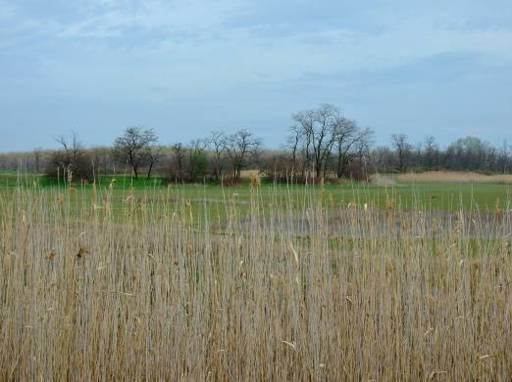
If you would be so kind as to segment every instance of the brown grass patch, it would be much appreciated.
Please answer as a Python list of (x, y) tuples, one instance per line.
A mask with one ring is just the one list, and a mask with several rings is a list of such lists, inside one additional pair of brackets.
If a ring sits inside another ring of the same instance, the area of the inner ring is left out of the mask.
[(435, 182), (444, 183), (487, 183), (508, 184), (512, 184), (512, 175), (488, 175), (472, 172), (462, 172), (440, 171), (427, 171), (429, 172), (417, 173), (411, 173), (396, 175), (395, 179), (400, 182), (420, 182), (437, 183)]

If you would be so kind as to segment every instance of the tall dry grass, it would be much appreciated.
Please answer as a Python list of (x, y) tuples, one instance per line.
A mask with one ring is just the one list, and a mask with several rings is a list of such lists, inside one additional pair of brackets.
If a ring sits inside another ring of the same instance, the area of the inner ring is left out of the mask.
[(345, 208), (327, 208), (308, 193), (267, 208), (255, 189), (245, 218), (235, 200), (226, 199), (225, 221), (215, 209), (205, 204), (197, 213), (185, 197), (154, 192), (140, 198), (128, 192), (122, 195), (121, 209), (111, 202), (120, 190), (95, 193), (18, 189), (13, 196), (0, 198), (0, 380), (361, 380), (510, 380), (512, 369), (512, 266), (510, 239), (511, 216), (492, 217), (492, 236), (489, 232), (490, 220), (481, 221), (478, 215), (466, 216), (464, 211), (449, 217), (430, 216), (423, 211), (399, 212), (390, 205), (386, 212), (355, 204)]

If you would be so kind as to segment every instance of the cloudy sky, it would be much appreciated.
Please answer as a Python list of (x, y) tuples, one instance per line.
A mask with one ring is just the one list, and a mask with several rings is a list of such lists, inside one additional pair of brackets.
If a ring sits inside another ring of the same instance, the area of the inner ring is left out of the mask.
[(512, 2), (508, 0), (363, 0), (359, 1), (337, 0), (81, 0), (0, 0), (0, 152), (55, 146), (55, 137), (75, 131), (87, 145), (109, 144), (127, 126), (140, 125), (157, 130), (164, 144), (201, 137), (216, 128), (231, 131), (245, 127), (257, 133), (267, 146), (278, 147), (283, 141), (293, 113), (323, 103), (334, 103), (361, 125), (375, 129), (378, 143), (388, 144), (390, 134), (404, 132), (417, 142), (427, 135), (436, 135), (442, 144), (464, 135), (477, 135), (497, 144), (507, 137), (512, 142)]

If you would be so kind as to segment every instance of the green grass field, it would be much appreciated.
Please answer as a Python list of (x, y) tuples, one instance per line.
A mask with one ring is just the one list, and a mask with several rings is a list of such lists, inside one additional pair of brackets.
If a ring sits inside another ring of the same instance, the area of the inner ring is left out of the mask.
[[(511, 209), (512, 193), (512, 185), (495, 183), (408, 182), (404, 181), (388, 186), (361, 183), (327, 184), (322, 186), (314, 185), (289, 185), (264, 183), (255, 190), (248, 183), (224, 187), (213, 184), (168, 184), (164, 179), (156, 177), (148, 180), (144, 178), (137, 179), (121, 176), (101, 177), (96, 185), (91, 184), (74, 186), (73, 198), (82, 199), (95, 190), (100, 193), (112, 188), (118, 191), (113, 204), (115, 209), (122, 209), (122, 200), (132, 195), (136, 200), (168, 198), (173, 199), (187, 199), (192, 205), (207, 204), (213, 208), (228, 201), (243, 206), (249, 204), (251, 194), (257, 193), (259, 201), (276, 208), (286, 201), (292, 200), (300, 208), (305, 190), (322, 202), (325, 207), (365, 206), (372, 208), (426, 209), (436, 211), (453, 212), (462, 208), (466, 211), (471, 210), (486, 212), (493, 212)], [(9, 174), (0, 174), (0, 192), (6, 196), (19, 185), (56, 191), (67, 190), (65, 186), (42, 176)]]

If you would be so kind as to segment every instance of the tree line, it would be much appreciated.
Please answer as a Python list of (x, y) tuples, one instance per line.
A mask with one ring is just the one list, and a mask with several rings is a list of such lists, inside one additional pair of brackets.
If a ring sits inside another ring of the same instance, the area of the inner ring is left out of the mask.
[(461, 138), (442, 149), (431, 135), (420, 143), (412, 144), (406, 134), (392, 134), (389, 146), (374, 146), (374, 130), (360, 127), (356, 120), (345, 117), (339, 108), (327, 104), (293, 114), (286, 142), (279, 150), (265, 150), (259, 138), (251, 131), (244, 129), (228, 134), (222, 131), (213, 131), (203, 138), (194, 140), (188, 144), (178, 143), (170, 145), (161, 145), (156, 131), (138, 126), (128, 128), (108, 147), (85, 148), (75, 133), (70, 138), (60, 137), (56, 140), (59, 146), (57, 150), (46, 150), (36, 149), (31, 153), (0, 154), (0, 170), (15, 170), (20, 168), (39, 173), (68, 182), (80, 180), (89, 181), (100, 175), (127, 174), (136, 178), (143, 177), (150, 178), (154, 173), (173, 182), (239, 182), (243, 169), (257, 169), (261, 175), (275, 181), (311, 182), (316, 181), (334, 181), (347, 178), (365, 181), (374, 172), (397, 172), (439, 170), (465, 170), (495, 173), (512, 173), (512, 148), (506, 142), (500, 147), (496, 147), (476, 137)]

